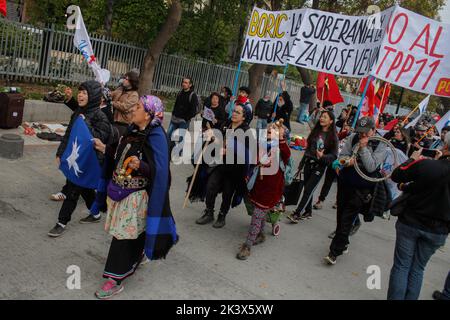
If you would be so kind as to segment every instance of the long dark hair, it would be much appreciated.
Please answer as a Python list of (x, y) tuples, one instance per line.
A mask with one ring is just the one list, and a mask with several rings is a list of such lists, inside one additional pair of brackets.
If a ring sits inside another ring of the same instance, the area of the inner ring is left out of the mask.
[[(327, 136), (326, 141), (324, 141), (325, 149), (328, 150), (334, 150), (336, 149), (338, 144), (338, 140), (336, 132), (336, 119), (334, 113), (331, 111), (326, 110), (322, 112), (321, 117), (323, 113), (327, 113), (331, 120), (333, 121), (328, 130), (329, 134)], [(319, 120), (314, 127), (309, 135), (307, 139), (307, 141), (308, 149), (312, 144), (316, 143), (316, 140), (322, 131), (322, 127), (320, 124), (320, 120)]]

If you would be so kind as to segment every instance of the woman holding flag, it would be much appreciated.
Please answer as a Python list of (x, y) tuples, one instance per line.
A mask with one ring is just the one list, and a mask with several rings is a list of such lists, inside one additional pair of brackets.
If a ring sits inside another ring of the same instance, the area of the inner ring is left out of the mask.
[[(162, 125), (164, 110), (161, 100), (154, 96), (142, 96), (134, 107), (132, 113), (132, 124), (125, 135), (121, 137), (118, 145), (107, 146), (105, 152), (106, 158), (104, 170), (106, 178), (109, 182), (107, 188), (107, 202), (108, 206), (105, 230), (113, 237), (105, 267), (103, 277), (107, 279), (102, 286), (95, 294), (98, 299), (107, 299), (123, 290), (122, 281), (133, 274), (146, 255), (151, 260), (164, 259), (170, 249), (178, 240), (175, 224), (171, 211), (169, 201), (170, 176), (169, 165), (169, 150), (167, 137)], [(103, 145), (98, 145), (98, 149), (104, 149)]]

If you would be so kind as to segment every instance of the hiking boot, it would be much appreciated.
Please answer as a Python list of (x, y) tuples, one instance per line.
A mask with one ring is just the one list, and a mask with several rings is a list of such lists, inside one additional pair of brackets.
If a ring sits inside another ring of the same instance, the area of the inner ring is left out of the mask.
[(216, 221), (213, 225), (214, 228), (220, 228), (224, 227), (226, 223), (225, 222), (225, 214), (221, 213), (219, 213), (219, 214)]
[(250, 247), (248, 245), (244, 244), (243, 244), (240, 249), (239, 253), (237, 254), (236, 258), (240, 260), (245, 260), (249, 257), (251, 253), (250, 251)]
[(266, 238), (263, 232), (260, 232), (257, 236), (254, 242), (254, 246), (255, 245), (262, 243), (266, 240)]
[(336, 231), (334, 231), (328, 235), (329, 240), (330, 239), (333, 239), (336, 234)]
[(62, 235), (66, 230), (65, 226), (61, 225), (62, 224), (58, 223), (48, 232), (48, 236), (53, 237), (58, 237)]
[(123, 285), (119, 285), (112, 279), (108, 279), (102, 286), (100, 289), (95, 292), (95, 296), (99, 299), (106, 299), (110, 298), (115, 295), (120, 293), (124, 289)]
[(305, 212), (304, 214), (300, 216), (301, 221), (302, 220), (311, 219), (312, 217), (312, 213), (310, 212)]
[(196, 223), (200, 225), (204, 225), (209, 223), (213, 221), (214, 221), (214, 212), (207, 209), (203, 211), (205, 212), (204, 213), (203, 216), (196, 220)]
[(101, 221), (101, 217), (100, 214), (98, 218), (96, 218), (92, 215), (88, 215), (88, 216), (79, 220), (79, 223), (84, 224), (86, 224), (97, 223)]
[(336, 263), (336, 258), (333, 254), (329, 253), (324, 259), (325, 263), (327, 263), (329, 265), (335, 265)]
[(287, 216), (287, 218), (292, 222), (290, 223), (298, 224), (300, 220), (300, 215), (294, 212), (293, 213)]
[(317, 201), (316, 204), (313, 205), (313, 207), (315, 210), (319, 210), (323, 208), (323, 206), (321, 202), (322, 201)]
[(352, 236), (357, 232), (361, 225), (361, 223), (359, 223), (352, 226), (352, 227), (349, 235)]
[(445, 296), (443, 293), (437, 290), (433, 292), (432, 297), (435, 300), (449, 300), (450, 298)]

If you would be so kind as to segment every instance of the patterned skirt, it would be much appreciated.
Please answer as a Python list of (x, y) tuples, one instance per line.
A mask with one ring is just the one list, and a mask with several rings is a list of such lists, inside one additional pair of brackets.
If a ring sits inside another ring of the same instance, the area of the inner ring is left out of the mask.
[(144, 189), (139, 191), (134, 192), (122, 200), (117, 202), (107, 197), (107, 207), (108, 207), (105, 225), (105, 230), (114, 237), (119, 240), (132, 239), (137, 239), (140, 234), (145, 231), (148, 203), (149, 198), (147, 193)]

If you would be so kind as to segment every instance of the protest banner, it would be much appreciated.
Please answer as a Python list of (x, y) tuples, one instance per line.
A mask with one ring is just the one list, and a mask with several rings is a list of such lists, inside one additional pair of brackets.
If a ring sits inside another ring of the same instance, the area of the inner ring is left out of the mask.
[(450, 26), (425, 17), (400, 7), (396, 7), (387, 28), (378, 60), (372, 69), (371, 74), (377, 78), (415, 91), (438, 96), (450, 96), (450, 48), (449, 44), (450, 38)]
[(248, 27), (244, 44), (241, 56), (241, 61), (264, 64), (275, 65), (286, 65), (293, 42), (298, 33), (302, 20), (303, 14), (307, 9), (290, 10), (286, 11), (268, 11), (255, 7), (252, 12)]
[(394, 7), (371, 16), (349, 16), (317, 10), (309, 9), (304, 13), (300, 28), (293, 42), (293, 46), (289, 58), (289, 63), (304, 68), (339, 75), (354, 77), (363, 77), (368, 75), (378, 58), (386, 27), (390, 17), (394, 10)]

